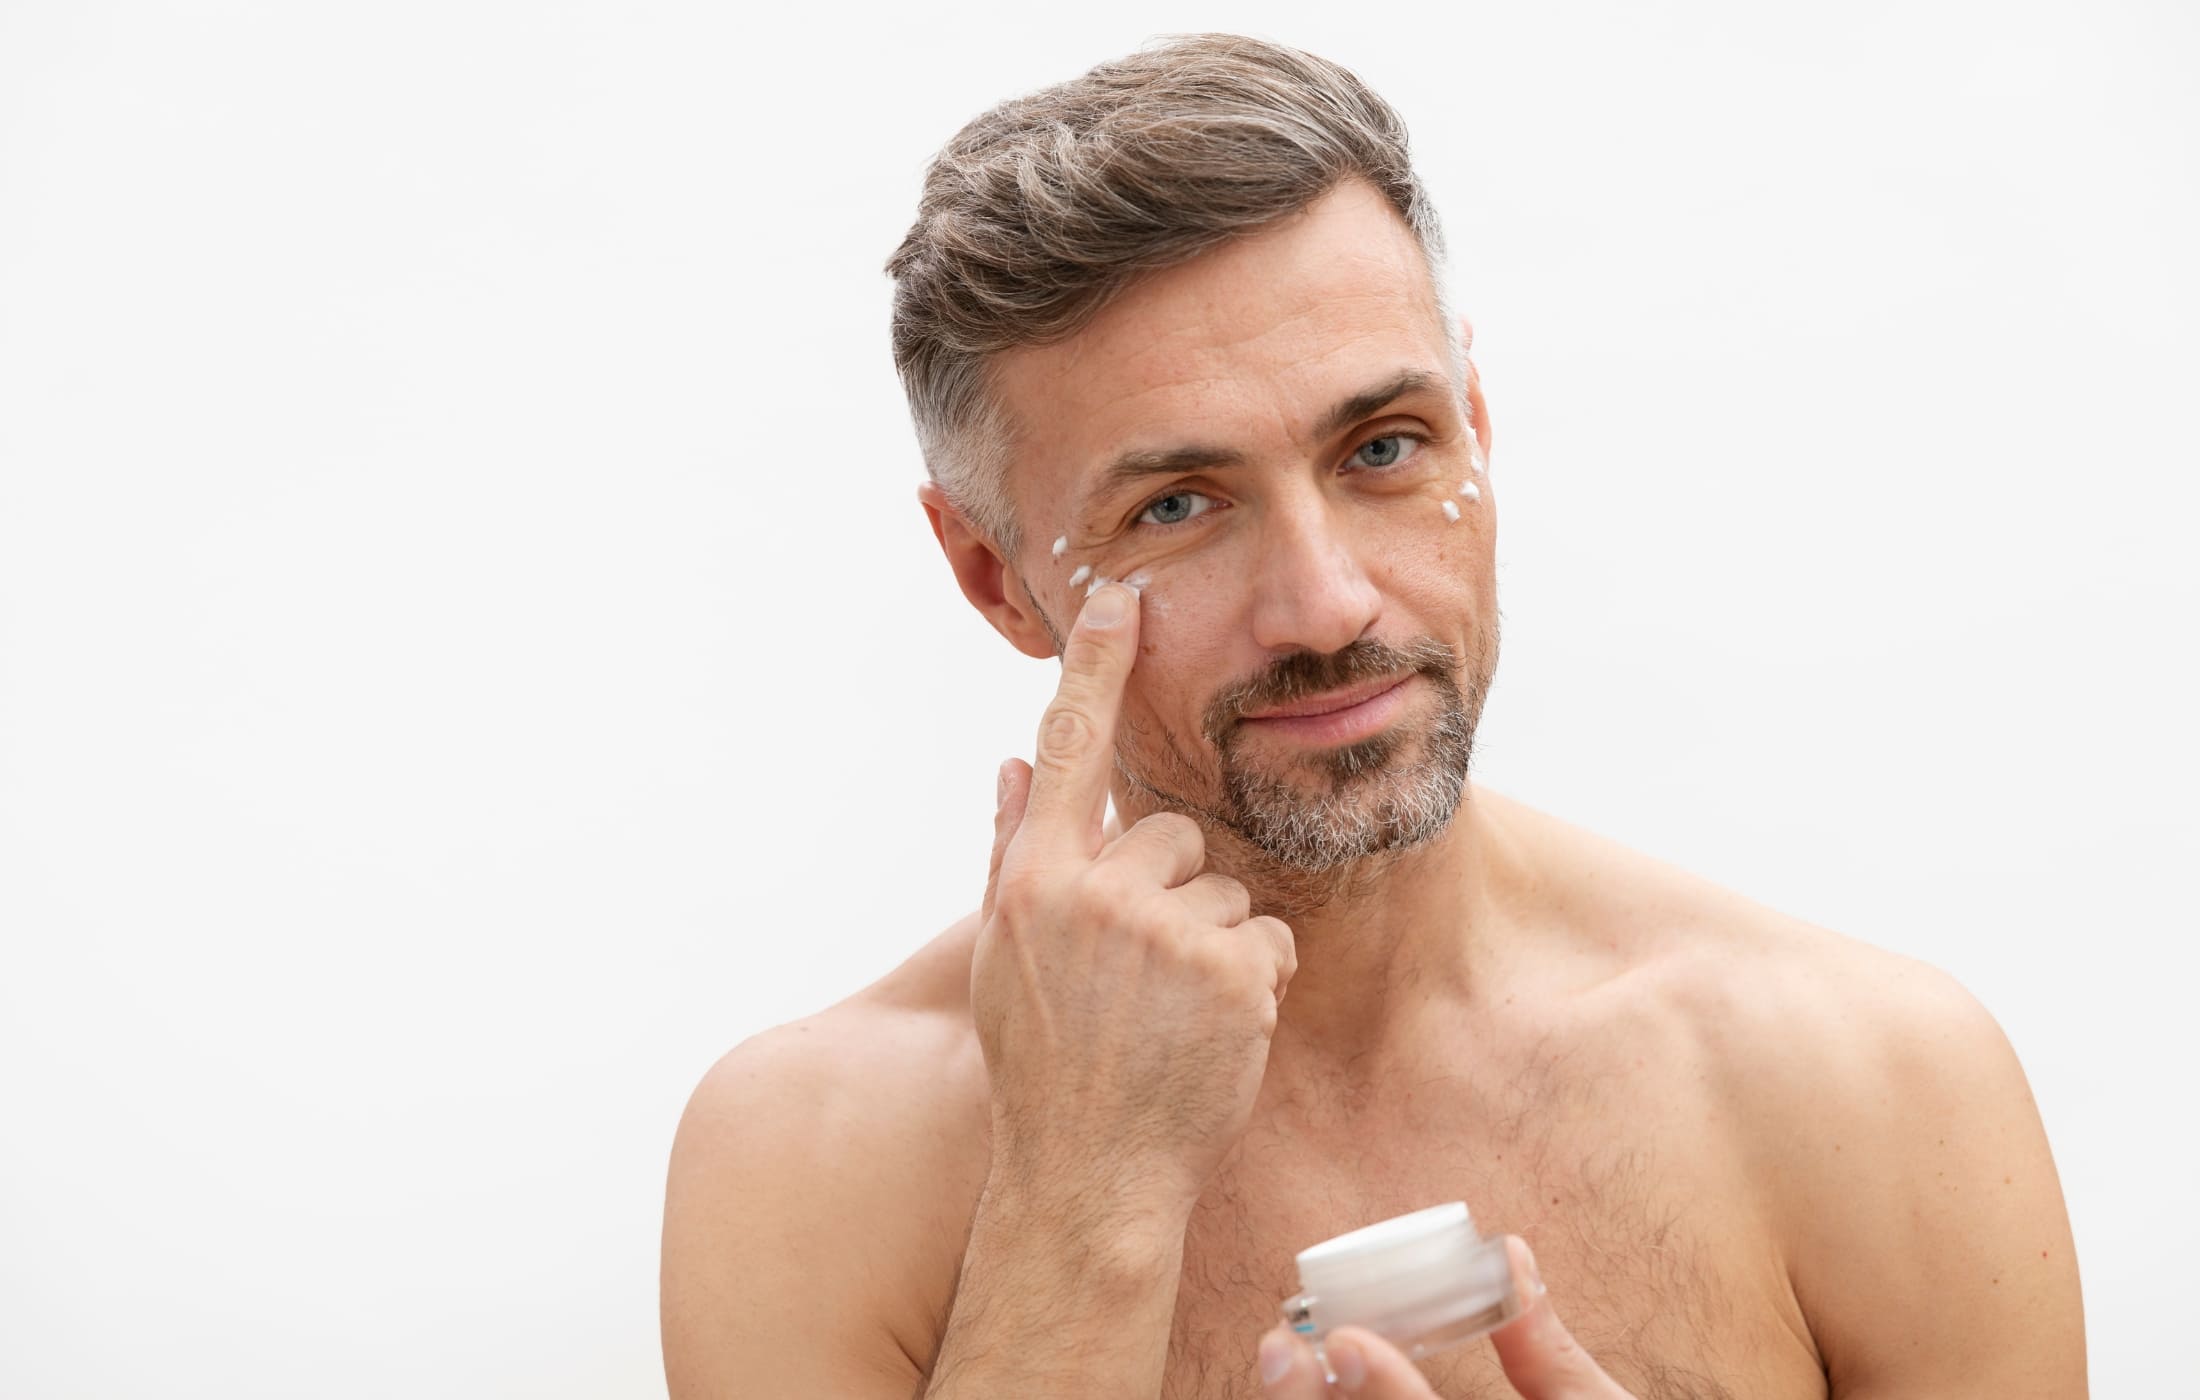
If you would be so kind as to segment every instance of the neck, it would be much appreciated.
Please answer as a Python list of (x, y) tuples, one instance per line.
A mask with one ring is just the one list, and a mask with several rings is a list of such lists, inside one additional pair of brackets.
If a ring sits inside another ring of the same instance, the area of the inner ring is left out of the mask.
[[(1507, 842), (1498, 798), (1470, 782), (1451, 821), (1439, 836), (1407, 850), (1384, 853), (1333, 871), (1307, 872), (1280, 865), (1229, 832), (1208, 826), (1208, 869), (1232, 876), (1249, 888), (1254, 914), (1274, 915), (1292, 927), (1299, 962), (1279, 1012), (1270, 1060), (1377, 1067), (1411, 1042), (1430, 1011), (1471, 1005), (1488, 998), (1511, 955), (1501, 896), (1518, 862)], [(1117, 795), (1126, 826), (1144, 813), (1126, 809)]]

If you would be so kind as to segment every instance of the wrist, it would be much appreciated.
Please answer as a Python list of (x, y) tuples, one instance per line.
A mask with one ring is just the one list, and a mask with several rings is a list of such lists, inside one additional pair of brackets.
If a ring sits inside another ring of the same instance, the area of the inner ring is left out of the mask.
[(1031, 1242), (1057, 1259), (1077, 1262), (1079, 1272), (1093, 1282), (1113, 1281), (1136, 1289), (1163, 1279), (1174, 1281), (1181, 1267), (1183, 1243), (1194, 1200), (1158, 1178), (1143, 1179), (1132, 1171), (1082, 1171), (1075, 1175), (997, 1157), (978, 1206), (981, 1223), (1006, 1238)]

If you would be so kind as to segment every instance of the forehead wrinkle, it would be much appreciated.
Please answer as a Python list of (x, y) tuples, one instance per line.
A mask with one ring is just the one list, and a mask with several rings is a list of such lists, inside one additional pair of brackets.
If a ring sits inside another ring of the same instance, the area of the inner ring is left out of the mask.
[[(1350, 326), (1319, 326), (1317, 349), (1285, 348), (1248, 364), (1242, 356), (1219, 364), (1182, 366), (1163, 379), (1109, 399), (1107, 410), (1132, 408), (1157, 395), (1185, 394), (1195, 401), (1164, 404), (1154, 416), (1191, 421), (1204, 420), (1237, 401), (1272, 412), (1282, 438), (1304, 449), (1312, 443), (1331, 408), (1342, 397), (1369, 388), (1402, 368), (1415, 367), (1433, 349), (1421, 335), (1404, 334), (1395, 322), (1363, 320)], [(1316, 305), (1259, 331), (1221, 341), (1195, 355), (1209, 360), (1226, 350), (1273, 335), (1312, 319), (1322, 309)], [(1175, 441), (1205, 440), (1201, 430), (1169, 428), (1154, 434)], [(1365, 299), (1388, 302), (1370, 291)], [(1352, 361), (1349, 366), (1335, 366), (1340, 358)], [(1123, 435), (1112, 431), (1104, 435), (1119, 440)]]
[[(1060, 398), (1067, 388), (1092, 386), (1116, 378), (1147, 380), (1157, 362), (1175, 361), (1160, 370), (1160, 380), (1108, 398), (1109, 408), (1194, 384), (1221, 383), (1236, 385), (1257, 377), (1276, 387), (1281, 374), (1303, 370), (1310, 358), (1304, 341), (1315, 341), (1319, 358), (1326, 359), (1402, 329), (1395, 316), (1398, 286), (1387, 274), (1378, 284), (1341, 288), (1325, 280), (1294, 286), (1288, 300), (1273, 293), (1257, 299), (1269, 303), (1259, 325), (1230, 325), (1233, 316), (1242, 320), (1255, 298), (1209, 295), (1155, 328), (1116, 325), (1127, 308), (1111, 308), (1081, 334), (1028, 353), (1007, 352), (1018, 378), (1042, 381), (1030, 387)], [(1408, 282), (1413, 324), (1432, 319), (1434, 304), (1422, 277)], [(1240, 352), (1277, 337), (1295, 338), (1271, 352), (1247, 355)], [(1348, 303), (1374, 314), (1336, 315)], [(1387, 356), (1394, 361), (1406, 350), (1402, 345)], [(1224, 364), (1200, 364), (1221, 356)]]

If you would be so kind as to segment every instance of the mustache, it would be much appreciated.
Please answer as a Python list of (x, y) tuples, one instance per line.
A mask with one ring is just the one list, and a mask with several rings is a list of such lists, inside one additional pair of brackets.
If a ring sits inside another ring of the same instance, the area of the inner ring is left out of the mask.
[(1209, 742), (1221, 749), (1230, 731), (1248, 710), (1287, 704), (1346, 686), (1386, 677), (1418, 672), (1448, 683), (1460, 664), (1455, 649), (1437, 638), (1423, 636), (1396, 647), (1373, 638), (1361, 638), (1334, 653), (1295, 652), (1279, 658), (1257, 675), (1221, 688), (1203, 711), (1202, 729)]

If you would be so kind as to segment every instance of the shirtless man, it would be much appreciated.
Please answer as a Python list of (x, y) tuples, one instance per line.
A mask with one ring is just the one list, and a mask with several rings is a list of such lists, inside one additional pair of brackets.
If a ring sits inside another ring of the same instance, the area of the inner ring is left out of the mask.
[[(1171, 42), (981, 116), (933, 164), (919, 221), (897, 256), (896, 348), (934, 479), (919, 496), (964, 595), (1012, 644), (1062, 666), (1030, 763), (1008, 760), (982, 904), (883, 980), (825, 1011), (741, 1043), (700, 1084), (672, 1152), (663, 1261), (664, 1348), (672, 1395), (1026, 1400), (1030, 1397), (1841, 1397), (2073, 1397), (2086, 1389), (2078, 1273), (2053, 1162), (2020, 1065), (1990, 1014), (1944, 973), (1755, 904), (1469, 781), (1467, 757), (1498, 655), (1489, 411), (1442, 285), (1440, 243), (1391, 112), (1341, 69), (1275, 45), (1208, 35)], [(1278, 1318), (1301, 1247), (1374, 1220), (1456, 1199), (1508, 1247), (1527, 1309), (1488, 1340), (1411, 1362), (1372, 1332), (1332, 1333), (1335, 1388)]]

